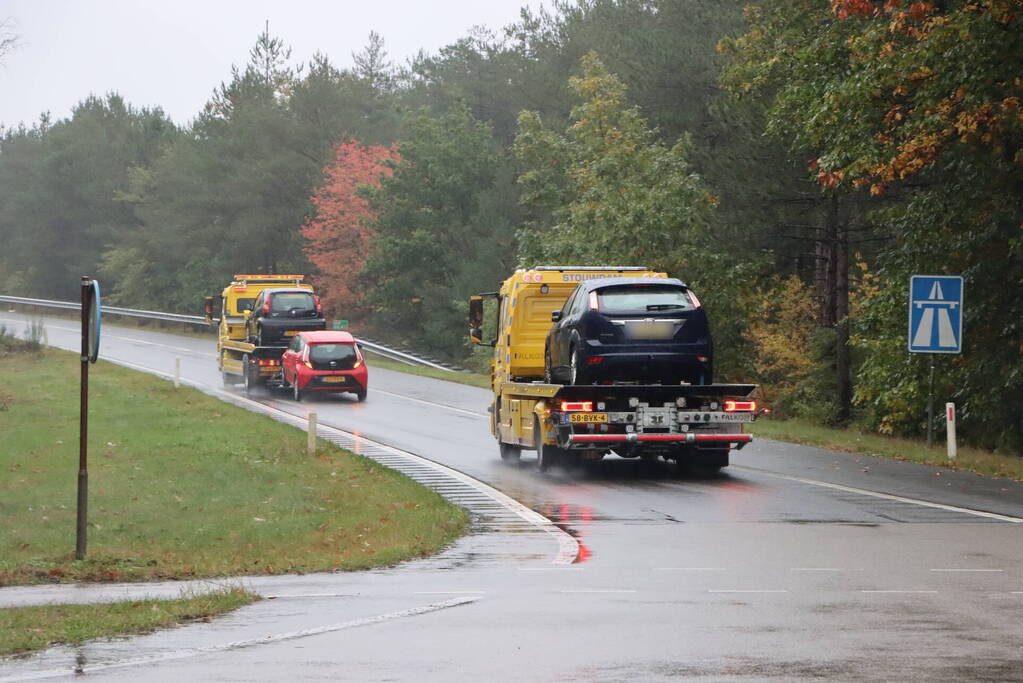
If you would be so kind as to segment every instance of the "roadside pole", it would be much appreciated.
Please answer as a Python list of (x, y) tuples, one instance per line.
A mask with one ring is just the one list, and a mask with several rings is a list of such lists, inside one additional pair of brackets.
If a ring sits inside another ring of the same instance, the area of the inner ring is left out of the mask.
[(946, 403), (946, 420), (947, 442), (948, 460), (954, 460), (957, 455), (956, 429), (955, 420), (955, 404), (951, 402)]
[(317, 413), (314, 411), (308, 413), (308, 426), (307, 449), (309, 455), (314, 456), (316, 452), (317, 428)]
[(927, 428), (927, 445), (929, 449), (933, 443), (933, 430), (934, 412), (933, 408), (934, 392), (934, 374), (935, 366), (933, 353), (930, 356), (930, 369), (929, 374), (927, 412), (926, 420)]
[(101, 307), (99, 282), (83, 275), (81, 279), (81, 316), (82, 328), (80, 387), (80, 436), (76, 528), (76, 560), (84, 560), (86, 555), (87, 541), (88, 470), (87, 464), (88, 444), (88, 431), (89, 363), (95, 363), (98, 358), (101, 326)]

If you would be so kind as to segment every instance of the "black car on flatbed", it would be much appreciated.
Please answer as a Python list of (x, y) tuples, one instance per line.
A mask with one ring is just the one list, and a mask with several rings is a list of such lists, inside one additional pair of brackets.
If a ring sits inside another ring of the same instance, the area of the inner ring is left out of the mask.
[(547, 335), (545, 346), (545, 374), (547, 381), (575, 385), (615, 382), (646, 384), (688, 384), (705, 385), (713, 383), (712, 361), (713, 347), (706, 313), (695, 295), (685, 283), (673, 278), (620, 277), (582, 281), (560, 310), (551, 314), (553, 325)]
[(319, 297), (306, 289), (296, 288), (273, 288), (262, 290), (253, 303), (252, 311), (246, 318), (246, 335), (249, 342), (261, 346), (287, 346), (292, 336), (299, 332), (325, 330), (326, 323)]

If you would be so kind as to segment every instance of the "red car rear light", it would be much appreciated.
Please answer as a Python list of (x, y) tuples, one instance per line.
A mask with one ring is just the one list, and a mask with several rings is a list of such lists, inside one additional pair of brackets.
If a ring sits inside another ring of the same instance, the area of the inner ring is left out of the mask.
[(561, 411), (566, 412), (570, 411), (589, 412), (593, 411), (593, 401), (573, 402), (562, 401), (561, 404)]
[(270, 313), (270, 306), (271, 304), (270, 297), (267, 297), (263, 304), (262, 311), (265, 315)]
[(694, 308), (700, 308), (701, 304), (695, 293), (688, 289), (687, 294), (693, 304)]
[(724, 412), (756, 412), (756, 401), (744, 401), (726, 400), (724, 403)]
[(595, 311), (599, 309), (598, 295), (596, 291), (592, 291), (589, 295), (589, 309)]
[(268, 360), (259, 360), (258, 363), (261, 366), (274, 366), (279, 364), (277, 360), (270, 359)]
[(360, 359), (353, 364), (353, 369), (357, 369), (358, 368), (362, 365), (362, 361)]
[(322, 313), (322, 305), (320, 297), (318, 295), (314, 295), (314, 300), (315, 310), (317, 314)]
[(586, 363), (590, 365), (600, 364), (604, 358), (600, 356), (594, 356), (586, 359)]

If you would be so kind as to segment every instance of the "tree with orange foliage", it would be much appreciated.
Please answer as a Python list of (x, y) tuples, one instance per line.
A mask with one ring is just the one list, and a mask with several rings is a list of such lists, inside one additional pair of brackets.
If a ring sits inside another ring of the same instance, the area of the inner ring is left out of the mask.
[(809, 171), (822, 187), (884, 200), (884, 210), (874, 213), (872, 223), (891, 238), (879, 255), (877, 273), (887, 284), (865, 302), (855, 340), (866, 356), (858, 375), (857, 399), (871, 420), (896, 432), (919, 432), (923, 429), (922, 411), (914, 410), (924, 374), (905, 352), (905, 298), (910, 273), (963, 274), (966, 286), (964, 354), (945, 361), (943, 399), (957, 402), (964, 427), (982, 444), (1023, 451), (1023, 295), (1023, 65), (1023, 0), (830, 0), (776, 0), (748, 9), (749, 32), (719, 45), (732, 59), (725, 78), (731, 90), (763, 96), (768, 108), (769, 130), (791, 141), (794, 151), (811, 160)]
[(332, 314), (358, 319), (364, 293), (358, 284), (359, 277), (372, 249), (376, 234), (371, 224), (375, 217), (361, 187), (380, 187), (381, 177), (390, 176), (400, 157), (396, 147), (366, 146), (354, 139), (336, 145), (334, 161), (323, 169), (324, 182), (311, 198), (316, 210), (301, 228), (306, 241), (304, 252), (319, 272), (311, 278)]

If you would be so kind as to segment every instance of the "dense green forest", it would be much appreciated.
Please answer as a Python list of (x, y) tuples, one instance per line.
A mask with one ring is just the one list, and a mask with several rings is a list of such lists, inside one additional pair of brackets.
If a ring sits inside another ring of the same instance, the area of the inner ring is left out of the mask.
[(936, 399), (959, 404), (961, 433), (978, 445), (1023, 453), (1023, 193), (1023, 0), (774, 0), (750, 6), (729, 0), (576, 0), (522, 15), (514, 25), (475, 32), (435, 52), (395, 65), (376, 33), (354, 53), (353, 68), (339, 68), (323, 56), (295, 64), (284, 39), (264, 33), (189, 124), (176, 126), (159, 110), (137, 109), (115, 94), (81, 100), (69, 118), (0, 130), (0, 293), (72, 300), (81, 274), (95, 274), (117, 305), (195, 313), (200, 300), (240, 272), (309, 272), (336, 314), (385, 339), (471, 363), (463, 306), (467, 294), (494, 289), (513, 268), (554, 263), (644, 265), (665, 270), (693, 285), (711, 315), (722, 377), (762, 383), (762, 397), (779, 413), (836, 425), (855, 422), (888, 434), (915, 435), (926, 429), (927, 357), (906, 352), (908, 277), (915, 273), (964, 275), (966, 299), (964, 353), (937, 358)]

